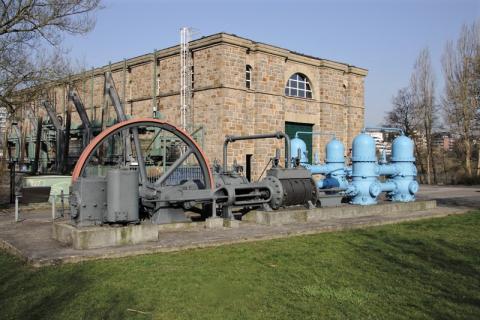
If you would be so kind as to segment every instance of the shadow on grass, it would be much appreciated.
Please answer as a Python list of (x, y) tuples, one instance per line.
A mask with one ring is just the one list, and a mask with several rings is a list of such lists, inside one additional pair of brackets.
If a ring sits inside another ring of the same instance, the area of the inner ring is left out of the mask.
[[(402, 306), (391, 306), (398, 309), (398, 314), (408, 314), (404, 307), (416, 309), (425, 315), (435, 319), (470, 318), (475, 319), (480, 313), (480, 267), (480, 247), (467, 244), (456, 244), (448, 240), (436, 237), (428, 238), (417, 238), (419, 234), (411, 235), (403, 233), (389, 233), (377, 230), (375, 232), (367, 231), (361, 231), (357, 233), (363, 240), (348, 243), (356, 248), (360, 259), (368, 262), (380, 271), (378, 276), (386, 278), (384, 284), (395, 286), (395, 281), (403, 281), (402, 288), (397, 290), (404, 290), (405, 301), (397, 301)], [(474, 230), (470, 232), (479, 232)]]
[(0, 275), (0, 319), (131, 319), (150, 319), (151, 315), (137, 314), (128, 311), (125, 306), (131, 305), (135, 298), (126, 290), (122, 290), (118, 287), (104, 288), (98, 291), (94, 288), (96, 279), (88, 274), (88, 269), (82, 264), (72, 266), (50, 267), (39, 269), (34, 269), (21, 262), (16, 258), (0, 251), (0, 264), (2, 268)]

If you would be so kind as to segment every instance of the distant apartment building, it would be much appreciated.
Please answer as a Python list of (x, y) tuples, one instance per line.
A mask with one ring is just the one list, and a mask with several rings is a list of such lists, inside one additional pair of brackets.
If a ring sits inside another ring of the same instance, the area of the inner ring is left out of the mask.
[(455, 140), (450, 132), (440, 132), (433, 135), (432, 143), (433, 147), (444, 151), (453, 151), (454, 146), (455, 144)]
[(7, 119), (8, 115), (7, 108), (3, 107), (0, 107), (0, 158), (4, 156), (3, 154), (4, 152), (6, 140), (5, 134), (6, 132), (7, 123)]
[(384, 132), (380, 131), (367, 131), (366, 133), (372, 137), (375, 141), (377, 153), (381, 154), (384, 149), (387, 155), (391, 155), (391, 142), (387, 141), (386, 141)]

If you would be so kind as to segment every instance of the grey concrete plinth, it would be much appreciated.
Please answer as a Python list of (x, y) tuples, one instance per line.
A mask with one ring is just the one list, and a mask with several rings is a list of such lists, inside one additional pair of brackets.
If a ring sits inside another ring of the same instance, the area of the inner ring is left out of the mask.
[(285, 225), (299, 223), (304, 223), (319, 222), (331, 219), (352, 218), (356, 217), (371, 216), (394, 214), (399, 212), (418, 211), (428, 210), (436, 208), (436, 200), (430, 200), (428, 201), (421, 201), (401, 203), (400, 202), (390, 203), (383, 203), (375, 205), (366, 206), (354, 205), (345, 205), (337, 207), (332, 207), (309, 209), (303, 208), (295, 210), (259, 211), (251, 211), (244, 216), (242, 220), (265, 225)]
[(205, 228), (210, 229), (216, 229), (223, 228), (224, 226), (224, 219), (219, 217), (210, 217), (212, 218), (207, 218), (205, 221)]
[(66, 222), (55, 222), (52, 228), (52, 238), (64, 244), (73, 246), (74, 249), (90, 249), (117, 246), (130, 245), (153, 241), (158, 241), (159, 233), (172, 231), (194, 229), (203, 227), (203, 223), (199, 222), (179, 223), (175, 223), (159, 225), (149, 223), (145, 223), (137, 225), (117, 226), (107, 226), (109, 225), (90, 227), (76, 227)]
[(223, 226), (227, 228), (239, 228), (240, 226), (240, 222), (239, 220), (231, 219), (225, 219), (223, 222)]

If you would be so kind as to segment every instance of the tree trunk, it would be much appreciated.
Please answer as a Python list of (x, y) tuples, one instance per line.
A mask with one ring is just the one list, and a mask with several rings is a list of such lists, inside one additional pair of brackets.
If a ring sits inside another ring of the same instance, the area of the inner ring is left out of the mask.
[(437, 177), (436, 162), (434, 161), (433, 154), (433, 150), (432, 143), (430, 143), (429, 153), (430, 159), (430, 161), (432, 165), (433, 176), (433, 180), (434, 184), (437, 184)]
[(430, 185), (431, 183), (431, 163), (430, 144), (430, 139), (428, 134), (426, 134), (426, 154), (427, 178), (427, 184)]
[(420, 167), (420, 170), (422, 174), (421, 179), (420, 177), (420, 182), (423, 183), (425, 182), (425, 176), (424, 178), (425, 172), (425, 170), (424, 165), (422, 160), (422, 156), (417, 146), (417, 144), (415, 144), (415, 147), (416, 161)]
[[(446, 152), (442, 152), (443, 168), (444, 181), (443, 182), (444, 184), (448, 184), (448, 174), (446, 160)], [(445, 151), (444, 149), (443, 151)]]
[(480, 178), (480, 146), (478, 146), (478, 154), (477, 169), (477, 176), (479, 176)]
[(469, 141), (468, 137), (465, 137), (464, 141), (465, 153), (465, 167), (468, 177), (471, 177), (472, 175), (472, 169), (471, 160), (472, 152), (470, 140)]

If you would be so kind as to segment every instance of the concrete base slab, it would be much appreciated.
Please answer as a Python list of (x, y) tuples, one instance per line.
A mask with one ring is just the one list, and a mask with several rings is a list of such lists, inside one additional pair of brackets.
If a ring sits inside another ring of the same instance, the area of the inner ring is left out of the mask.
[(346, 204), (341, 206), (309, 209), (302, 208), (297, 210), (258, 211), (251, 211), (244, 216), (242, 220), (272, 226), (277, 225), (285, 225), (299, 223), (308, 223), (326, 220), (334, 218), (348, 218), (365, 216), (384, 215), (392, 214), (404, 211), (417, 211), (428, 210), (436, 208), (436, 200), (429, 200), (427, 201), (421, 201), (401, 203), (397, 202), (393, 203), (383, 203), (371, 206), (351, 205)]

